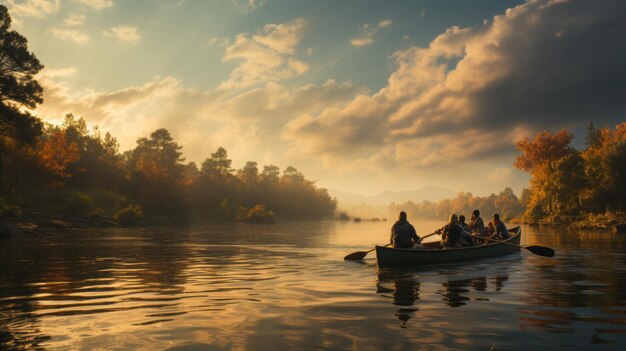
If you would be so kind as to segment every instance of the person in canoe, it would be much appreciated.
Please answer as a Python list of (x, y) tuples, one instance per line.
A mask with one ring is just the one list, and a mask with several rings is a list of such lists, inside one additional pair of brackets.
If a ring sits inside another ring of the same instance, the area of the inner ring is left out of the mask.
[(415, 245), (420, 243), (421, 239), (417, 234), (415, 228), (408, 221), (406, 212), (401, 211), (399, 215), (399, 219), (394, 224), (391, 229), (391, 233), (390, 242), (394, 248), (413, 248)]
[(442, 235), (442, 239), (440, 243), (442, 249), (451, 248), (462, 247), (460, 239), (463, 234), (463, 230), (458, 224), (458, 218), (456, 214), (451, 214), (449, 221), (445, 226), (438, 230), (436, 232)]
[(477, 209), (472, 212), (472, 214), (469, 225), (471, 234), (472, 234), (476, 237), (474, 239), (475, 243), (480, 244), (484, 243), (484, 241), (478, 238), (486, 236), (486, 230), (483, 219), (480, 216), (480, 211)]
[(480, 211), (477, 209), (472, 212), (472, 214), (469, 225), (471, 232), (479, 236), (484, 236), (485, 232), (485, 227), (483, 219), (480, 216)]
[(461, 214), (458, 218), (458, 221), (459, 219), (458, 225), (462, 228), (463, 232), (461, 236), (461, 240), (460, 241), (462, 246), (472, 246), (474, 245), (474, 241), (472, 236), (471, 235), (471, 230), (469, 226), (465, 221), (465, 216)]
[(494, 226), (494, 232), (491, 238), (498, 240), (505, 240), (509, 238), (510, 238), (509, 232), (506, 226), (500, 219), (500, 215), (496, 211), (493, 215), (492, 221)]

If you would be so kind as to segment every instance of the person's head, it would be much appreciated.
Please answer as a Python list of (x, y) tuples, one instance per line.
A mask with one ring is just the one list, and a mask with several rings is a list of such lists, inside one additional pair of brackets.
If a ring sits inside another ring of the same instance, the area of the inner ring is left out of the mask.
[(459, 221), (459, 223), (463, 224), (465, 223), (465, 219), (466, 219), (464, 215), (460, 215), (458, 219)]
[(500, 217), (499, 212), (498, 214), (497, 212), (493, 214), (493, 220), (496, 221), (500, 221)]
[(454, 214), (451, 214), (449, 219), (449, 223), (453, 224), (458, 222), (458, 218), (456, 214), (452, 213)]
[(404, 221), (408, 220), (407, 219), (407, 215), (405, 211), (401, 211), (399, 214), (399, 220)]
[(480, 216), (480, 211), (477, 209), (473, 211), (473, 215), (476, 219), (477, 218)]

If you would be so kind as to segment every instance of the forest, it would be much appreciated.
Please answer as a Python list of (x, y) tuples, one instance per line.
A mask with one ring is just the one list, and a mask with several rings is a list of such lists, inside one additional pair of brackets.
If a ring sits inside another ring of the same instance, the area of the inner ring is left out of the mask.
[(199, 165), (193, 162), (186, 162), (181, 147), (166, 129), (157, 129), (148, 136), (138, 139), (133, 149), (121, 153), (116, 138), (108, 133), (103, 133), (96, 127), (89, 130), (86, 119), (67, 114), (62, 125), (52, 125), (33, 115), (32, 111), (43, 102), (43, 90), (35, 77), (44, 67), (27, 46), (27, 39), (15, 31), (10, 30), (11, 20), (6, 7), (0, 5), (0, 218), (26, 216), (36, 213), (49, 213), (75, 217), (113, 218), (123, 224), (133, 224), (147, 217), (180, 224), (194, 218), (223, 221), (240, 220), (258, 222), (272, 221), (276, 218), (316, 220), (333, 215), (336, 205), (325, 189), (319, 188), (294, 167), (280, 168), (274, 165), (265, 165), (261, 168), (256, 161), (249, 161), (240, 169), (234, 169), (226, 149), (220, 147)]
[(571, 146), (574, 136), (566, 129), (553, 133), (546, 131), (537, 133), (533, 139), (525, 138), (517, 142), (517, 149), (522, 153), (516, 158), (515, 167), (530, 174), (530, 186), (524, 204), (523, 221), (531, 223), (571, 223), (578, 222), (582, 224), (604, 223), (623, 221), (626, 208), (626, 122), (622, 122), (613, 128), (605, 127), (597, 129), (591, 122), (588, 127), (584, 150), (578, 150)]

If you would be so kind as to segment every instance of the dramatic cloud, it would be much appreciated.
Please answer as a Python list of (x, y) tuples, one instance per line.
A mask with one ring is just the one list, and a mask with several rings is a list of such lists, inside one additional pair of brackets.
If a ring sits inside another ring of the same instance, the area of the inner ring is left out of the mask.
[(359, 47), (369, 45), (373, 43), (375, 34), (382, 29), (390, 27), (393, 23), (393, 21), (388, 19), (387, 20), (383, 20), (379, 22), (376, 26), (372, 26), (368, 24), (363, 25), (361, 29), (361, 36), (357, 38), (351, 40), (351, 45)]
[(304, 19), (300, 18), (286, 24), (269, 24), (253, 35), (246, 33), (239, 34), (233, 43), (226, 48), (226, 52), (223, 61), (236, 60), (242, 61), (231, 73), (229, 78), (220, 85), (221, 89), (242, 88), (267, 81), (276, 81), (303, 74), (308, 71), (309, 65), (295, 57), (297, 47), (302, 39), (308, 22)]
[(57, 12), (60, 6), (60, 0), (27, 0), (23, 1), (11, 0), (7, 0), (6, 3), (9, 10), (12, 16), (25, 17), (35, 17), (39, 18), (44, 17), (53, 13)]
[(108, 30), (104, 30), (103, 33), (105, 37), (112, 38), (119, 42), (124, 44), (135, 45), (139, 43), (141, 39), (141, 37), (138, 31), (137, 27), (128, 26), (122, 25), (117, 25), (119, 26), (112, 27)]
[(619, 1), (606, 1), (601, 4), (585, 1), (532, 1), (511, 9), (480, 26), (468, 28), (453, 27), (433, 40), (427, 48), (414, 47), (393, 54), (397, 68), (389, 78), (387, 86), (372, 95), (360, 95), (341, 109), (332, 108), (315, 115), (304, 115), (290, 122), (282, 134), (299, 146), (298, 152), (337, 158), (348, 156), (353, 163), (380, 161), (383, 167), (397, 166), (417, 168), (449, 165), (463, 161), (481, 160), (514, 154), (514, 141), (541, 128), (556, 128), (594, 120), (623, 119), (625, 114), (626, 74), (624, 67), (626, 58), (626, 3)]
[(132, 148), (137, 138), (148, 135), (156, 128), (166, 127), (185, 148), (185, 155), (191, 160), (201, 161), (219, 146), (226, 147), (231, 155), (239, 160), (276, 161), (276, 144), (281, 139), (280, 132), (282, 127), (295, 116), (311, 113), (318, 113), (329, 107), (341, 107), (346, 101), (350, 101), (360, 89), (349, 82), (340, 83), (330, 80), (321, 85), (307, 85), (290, 89), (276, 83), (272, 83), (239, 94), (220, 90), (185, 89), (179, 80), (172, 77), (158, 78), (139, 86), (108, 92), (84, 91), (72, 91), (64, 81), (78, 72), (72, 67), (57, 70), (45, 69), (37, 78), (44, 88), (44, 102), (35, 113), (48, 121), (59, 122), (67, 112), (85, 117), (88, 122), (99, 125), (104, 131), (110, 131), (119, 138), (123, 149)]
[(90, 38), (81, 28), (86, 22), (86, 16), (81, 14), (71, 14), (60, 24), (49, 28), (49, 32), (55, 37), (63, 40), (67, 40), (72, 41), (78, 44), (85, 44), (89, 42)]
[(88, 7), (96, 10), (100, 10), (105, 8), (109, 8), (114, 6), (114, 2), (111, 0), (74, 0), (74, 2), (82, 4)]
[[(136, 139), (160, 127), (166, 127), (182, 145), (188, 160), (201, 161), (219, 146), (225, 146), (236, 163), (254, 159), (262, 164), (294, 165), (322, 185), (366, 189), (399, 189), (426, 183), (482, 192), (506, 185), (527, 183), (527, 178), (510, 168), (516, 153), (514, 146), (516, 141), (541, 129), (585, 126), (591, 119), (598, 125), (623, 121), (626, 113), (626, 72), (623, 68), (626, 57), (626, 2), (606, 0), (600, 4), (583, 0), (557, 1), (529, 1), (475, 27), (451, 27), (432, 40), (426, 47), (408, 47), (390, 55), (394, 67), (383, 89), (371, 92), (348, 82), (330, 80), (323, 84), (292, 86), (281, 80), (304, 74), (310, 68), (303, 58), (313, 53), (303, 43), (308, 21), (302, 19), (280, 24), (270, 24), (255, 32), (242, 33), (228, 41), (219, 38), (207, 39), (206, 45), (225, 46), (223, 60), (236, 66), (217, 89), (190, 89), (183, 86), (182, 78), (160, 77), (123, 89), (108, 91), (69, 89), (77, 81), (72, 75), (90, 74), (70, 68), (44, 71), (38, 78), (44, 89), (44, 102), (36, 112), (47, 121), (60, 121), (66, 112), (81, 116), (119, 137), (123, 150), (133, 147)], [(325, 55), (318, 67), (345, 61), (340, 53), (326, 53), (324, 44), (317, 43), (319, 52), (311, 60)], [(85, 18), (69, 17), (61, 24), (67, 29), (80, 29)], [(370, 37), (374, 41), (380, 30), (394, 25), (389, 19), (366, 29), (376, 29)], [(472, 172), (472, 177), (462, 177), (463, 172)], [(364, 28), (361, 38), (369, 38)], [(117, 38), (111, 29), (107, 35)]]

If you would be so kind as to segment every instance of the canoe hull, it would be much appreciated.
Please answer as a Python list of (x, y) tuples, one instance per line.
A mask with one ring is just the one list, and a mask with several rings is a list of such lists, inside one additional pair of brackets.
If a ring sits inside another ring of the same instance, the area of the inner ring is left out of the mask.
[[(437, 263), (445, 263), (460, 262), (501, 256), (516, 252), (521, 248), (501, 243), (493, 243), (486, 245), (442, 250), (438, 249), (428, 249), (420, 250), (392, 248), (380, 246), (376, 246), (376, 252), (378, 267), (383, 268), (410, 266)], [(519, 245), (521, 237), (521, 228), (517, 227), (509, 230), (512, 236), (506, 241), (509, 243)]]

